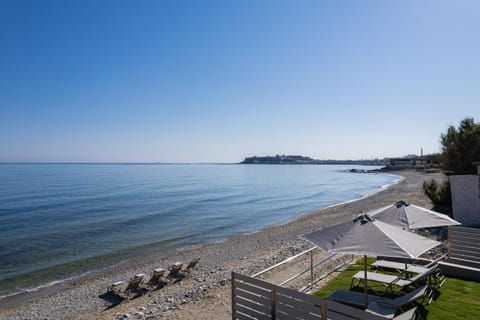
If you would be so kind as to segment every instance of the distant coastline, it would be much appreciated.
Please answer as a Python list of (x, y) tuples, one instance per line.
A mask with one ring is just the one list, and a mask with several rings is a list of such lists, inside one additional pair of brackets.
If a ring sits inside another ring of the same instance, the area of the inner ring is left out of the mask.
[(306, 156), (296, 155), (278, 155), (274, 156), (259, 156), (247, 157), (239, 164), (287, 164), (285, 165), (294, 164), (296, 165), (301, 164), (312, 164), (325, 165), (329, 164), (340, 165), (362, 165), (381, 166), (386, 165), (385, 161), (380, 159), (366, 160), (334, 160), (330, 159), (326, 160), (319, 160), (311, 158)]

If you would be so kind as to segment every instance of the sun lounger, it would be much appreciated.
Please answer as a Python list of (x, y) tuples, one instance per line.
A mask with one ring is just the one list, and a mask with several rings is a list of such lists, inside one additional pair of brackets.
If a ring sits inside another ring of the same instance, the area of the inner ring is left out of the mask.
[(428, 267), (428, 268), (424, 266), (412, 264), (407, 264), (399, 262), (390, 261), (384, 260), (376, 260), (372, 265), (373, 267), (381, 269), (393, 270), (397, 271), (401, 274), (410, 275), (416, 274), (420, 274), (430, 271), (428, 270), (434, 266), (435, 270), (431, 275), (429, 279), (430, 284), (434, 284), (440, 287), (446, 282), (446, 278), (438, 267), (438, 264)]
[[(396, 313), (400, 312), (406, 307), (412, 304), (417, 300), (421, 298), (426, 301), (430, 294), (428, 285), (423, 286), (397, 298), (393, 299), (390, 299), (369, 294), (368, 299), (369, 304), (366, 311), (389, 319), (411, 319), (415, 315), (416, 311), (411, 309), (407, 312), (394, 317)], [(328, 297), (328, 299), (347, 304), (360, 307), (364, 307), (365, 301), (365, 297), (364, 293), (342, 290), (338, 290)]]
[(136, 274), (131, 278), (124, 291), (133, 291), (137, 290), (145, 277), (145, 274)]
[(385, 316), (380, 313), (378, 313), (374, 312), (369, 309), (365, 311), (382, 317), (386, 319), (401, 320), (413, 320), (418, 319), (421, 317), (417, 315), (417, 311), (418, 307), (415, 306), (415, 307), (403, 312), (396, 316), (393, 316), (389, 315)]
[[(373, 272), (367, 272), (367, 280), (369, 281), (381, 283), (389, 290), (394, 286), (399, 286), (402, 290), (409, 286), (413, 286), (418, 287), (425, 282), (428, 282), (429, 277), (435, 272), (437, 267), (434, 266), (430, 268), (427, 268), (424, 272), (420, 273), (415, 276), (411, 278), (404, 278), (391, 275)], [(358, 271), (352, 278), (351, 288), (357, 285), (361, 282), (365, 281), (364, 275), (364, 271)]]
[(159, 283), (160, 279), (164, 274), (166, 271), (166, 270), (162, 268), (157, 268), (159, 269), (154, 269), (151, 275), (150, 280), (146, 283), (149, 285), (156, 285)]
[(371, 313), (385, 317), (390, 319), (394, 318), (395, 314), (399, 311), (403, 311), (405, 307), (412, 305), (416, 300), (422, 299), (421, 303), (425, 302), (428, 303), (431, 298), (431, 294), (428, 284), (414, 290), (404, 295), (394, 299), (381, 298), (368, 304), (368, 307), (366, 311)]
[[(361, 307), (365, 307), (365, 294), (360, 292), (344, 290), (337, 290), (327, 298), (330, 300), (332, 300), (346, 304)], [(376, 295), (368, 294), (368, 303), (376, 301), (382, 297)]]
[(124, 289), (122, 289), (125, 283), (124, 281), (119, 281), (112, 284), (108, 287), (107, 292), (111, 293), (118, 294), (122, 292), (129, 292), (138, 290), (139, 287), (143, 280), (145, 276), (145, 274), (135, 274), (130, 280)]
[(168, 277), (173, 278), (171, 277), (176, 277), (181, 269), (182, 269), (183, 265), (183, 263), (181, 262), (176, 262), (169, 267), (169, 272)]
[(119, 281), (115, 282), (110, 285), (109, 286), (107, 290), (108, 293), (118, 294), (123, 290), (121, 290), (123, 286), (126, 283), (123, 281)]
[(188, 271), (196, 266), (200, 260), (200, 258), (196, 258), (196, 259), (191, 260), (187, 266), (186, 266), (185, 270)]

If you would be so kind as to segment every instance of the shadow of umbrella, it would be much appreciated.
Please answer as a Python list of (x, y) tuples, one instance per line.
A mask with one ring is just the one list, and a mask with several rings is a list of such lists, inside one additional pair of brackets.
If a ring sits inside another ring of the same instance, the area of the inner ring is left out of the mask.
[(415, 258), (427, 251), (441, 244), (440, 242), (426, 238), (374, 219), (368, 215), (361, 215), (350, 221), (327, 228), (318, 230), (303, 236), (303, 237), (327, 253), (341, 253), (359, 255), (364, 255), (365, 299), (365, 307), (368, 307), (367, 276), (367, 256), (389, 256), (403, 258)]

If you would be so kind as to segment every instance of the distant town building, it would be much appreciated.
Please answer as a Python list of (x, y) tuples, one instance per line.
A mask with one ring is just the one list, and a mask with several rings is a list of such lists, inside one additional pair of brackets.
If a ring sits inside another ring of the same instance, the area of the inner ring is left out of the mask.
[(432, 164), (430, 160), (416, 155), (409, 155), (409, 156), (398, 158), (390, 158), (388, 162), (390, 167), (419, 167)]
[(399, 167), (409, 167), (415, 165), (415, 160), (411, 158), (393, 158), (389, 159), (390, 166)]

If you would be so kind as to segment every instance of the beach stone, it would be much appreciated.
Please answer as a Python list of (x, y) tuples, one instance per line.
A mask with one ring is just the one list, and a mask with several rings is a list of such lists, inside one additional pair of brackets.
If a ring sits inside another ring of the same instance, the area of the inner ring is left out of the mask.
[(139, 311), (140, 312), (136, 312), (134, 315), (135, 318), (138, 319), (143, 319), (144, 317), (144, 313)]

